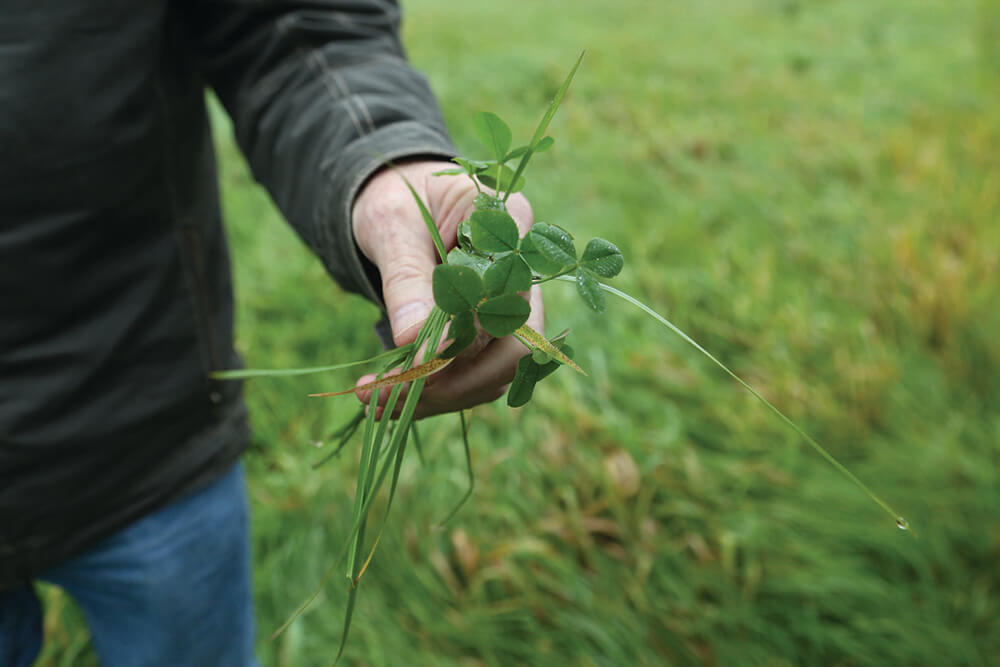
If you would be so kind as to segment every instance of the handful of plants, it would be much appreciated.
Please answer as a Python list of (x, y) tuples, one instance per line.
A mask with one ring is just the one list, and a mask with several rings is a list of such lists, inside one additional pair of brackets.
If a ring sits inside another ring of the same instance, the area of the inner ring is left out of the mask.
[[(338, 559), (316, 591), (274, 635), (280, 634), (310, 604), (345, 557), (349, 593), (338, 660), (348, 636), (359, 583), (375, 551), (393, 501), (407, 444), (412, 435), (415, 440), (414, 414), (428, 376), (444, 368), (477, 338), (477, 325), (494, 338), (515, 335), (530, 351), (519, 361), (507, 394), (507, 405), (519, 408), (530, 401), (537, 383), (563, 366), (587, 375), (573, 360), (574, 353), (567, 341), (567, 331), (549, 339), (526, 324), (532, 308), (522, 294), (535, 285), (555, 280), (572, 281), (585, 306), (600, 314), (606, 310), (606, 292), (627, 301), (675, 333), (738, 382), (891, 516), (900, 529), (909, 530), (908, 523), (810, 436), (714, 356), (661, 315), (633, 297), (602, 282), (619, 274), (624, 265), (623, 255), (612, 242), (599, 238), (590, 239), (580, 250), (571, 232), (555, 224), (537, 222), (522, 238), (505, 205), (509, 197), (525, 186), (525, 171), (534, 156), (551, 149), (555, 142), (546, 132), (582, 61), (582, 53), (554, 96), (529, 142), (513, 148), (511, 128), (494, 112), (478, 112), (473, 119), (475, 132), (491, 157), (486, 160), (455, 157), (456, 167), (437, 173), (468, 176), (476, 186), (475, 212), (457, 228), (457, 246), (448, 253), (431, 214), (412, 186), (407, 182), (442, 262), (433, 270), (434, 307), (414, 342), (366, 360), (317, 368), (225, 371), (215, 376), (224, 379), (312, 373), (371, 363), (381, 363), (375, 381), (336, 392), (311, 395), (321, 397), (370, 392), (370, 404), (335, 435), (340, 443), (324, 461), (338, 453), (357, 430), (362, 429), (363, 439), (350, 536)], [(374, 540), (367, 533), (373, 501), (388, 481), (386, 510)], [(459, 413), (469, 479), (468, 491), (444, 521), (449, 520), (471, 494), (474, 484), (464, 413)], [(379, 410), (380, 393), (388, 391), (388, 398)], [(378, 416), (398, 415), (395, 420)]]

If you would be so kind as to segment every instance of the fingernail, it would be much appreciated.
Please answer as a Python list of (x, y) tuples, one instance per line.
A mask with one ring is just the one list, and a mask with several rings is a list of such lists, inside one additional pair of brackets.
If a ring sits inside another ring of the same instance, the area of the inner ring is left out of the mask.
[(406, 333), (411, 329), (426, 320), (431, 310), (429, 305), (426, 302), (418, 301), (406, 304), (397, 309), (390, 317), (394, 337), (398, 337)]

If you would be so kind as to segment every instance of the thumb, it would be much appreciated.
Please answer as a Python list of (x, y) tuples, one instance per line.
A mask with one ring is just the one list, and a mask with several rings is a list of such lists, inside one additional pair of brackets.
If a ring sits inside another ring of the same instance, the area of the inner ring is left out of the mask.
[(420, 246), (410, 245), (406, 247), (398, 247), (395, 253), (388, 253), (393, 258), (382, 272), (383, 296), (395, 344), (398, 346), (408, 344), (415, 339), (421, 326), (428, 316), (433, 306), (432, 275), (436, 263), (434, 254), (423, 252)]
[[(373, 262), (381, 275), (382, 295), (395, 343), (401, 346), (413, 341), (433, 306), (432, 276), (437, 260), (436, 250), (409, 192), (403, 185), (398, 173), (385, 169), (374, 176), (361, 192), (355, 203), (352, 218), (355, 239), (361, 252)], [(401, 166), (420, 192), (425, 169), (416, 164)]]

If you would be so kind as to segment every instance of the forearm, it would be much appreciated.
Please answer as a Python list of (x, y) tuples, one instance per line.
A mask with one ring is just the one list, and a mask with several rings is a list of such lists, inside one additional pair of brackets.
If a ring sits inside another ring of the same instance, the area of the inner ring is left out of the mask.
[(437, 105), (425, 79), (407, 64), (398, 36), (398, 10), (394, 2), (342, 1), (320, 4), (216, 1), (190, 4), (189, 25), (198, 42), (203, 72), (233, 118), (237, 139), (257, 179), (267, 187), (282, 212), (342, 286), (379, 301), (379, 287), (369, 280), (365, 260), (357, 253), (350, 226), (352, 204), (364, 182), (388, 160), (417, 155), (448, 157), (454, 153)]

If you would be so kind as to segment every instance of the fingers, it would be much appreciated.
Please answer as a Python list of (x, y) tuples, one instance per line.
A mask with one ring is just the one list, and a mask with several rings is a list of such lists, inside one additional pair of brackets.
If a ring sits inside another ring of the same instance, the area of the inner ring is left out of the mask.
[[(418, 418), (455, 410), (464, 409), (495, 400), (503, 395), (514, 376), (518, 360), (529, 352), (513, 335), (504, 338), (492, 340), (481, 352), (470, 358), (460, 357), (441, 373), (431, 377), (423, 392), (416, 413)], [(540, 287), (532, 287), (529, 297), (532, 309), (527, 325), (542, 332), (544, 317)]]
[[(502, 339), (492, 339), (487, 336), (481, 338), (443, 370), (428, 377), (415, 414), (418, 419), (442, 413), (471, 408), (477, 405), (493, 401), (502, 396), (514, 375), (518, 360), (529, 351), (513, 335)], [(544, 314), (540, 287), (534, 286), (529, 294), (532, 310), (527, 325), (543, 334)], [(379, 398), (379, 416), (389, 397), (391, 388), (382, 388)], [(406, 396), (405, 386), (394, 408), (393, 418), (398, 416)], [(359, 400), (366, 404), (371, 400), (371, 391), (358, 392)], [(375, 379), (375, 375), (367, 375), (358, 380), (358, 386), (371, 382)]]

